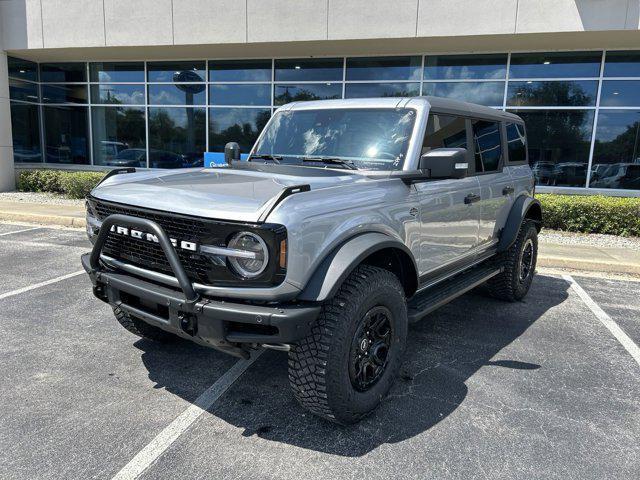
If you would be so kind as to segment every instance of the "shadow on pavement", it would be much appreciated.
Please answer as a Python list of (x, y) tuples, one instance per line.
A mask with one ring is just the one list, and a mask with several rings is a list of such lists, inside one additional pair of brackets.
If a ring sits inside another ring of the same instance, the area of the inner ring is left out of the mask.
[[(408, 345), (400, 377), (381, 406), (373, 415), (354, 426), (340, 427), (315, 417), (299, 407), (288, 387), (286, 354), (270, 351), (265, 353), (212, 409), (211, 414), (243, 430), (243, 436), (257, 435), (263, 439), (336, 455), (354, 457), (363, 455), (383, 444), (400, 442), (430, 429), (447, 417), (463, 403), (468, 393), (466, 381), (482, 367), (515, 369), (523, 375), (530, 375), (529, 371), (545, 367), (525, 359), (512, 358), (491, 360), (503, 349), (517, 339), (548, 310), (562, 303), (567, 297), (568, 284), (561, 279), (538, 275), (525, 302), (509, 303), (488, 299), (475, 292), (467, 294), (430, 315), (410, 329)], [(175, 351), (172, 359), (164, 358), (165, 352), (147, 342), (139, 342), (139, 347), (145, 350), (142, 358), (152, 380), (176, 395), (184, 396), (185, 376), (206, 376), (206, 361), (219, 362), (221, 353), (204, 351), (194, 345), (184, 345)], [(193, 352), (197, 352), (198, 368), (194, 366)]]

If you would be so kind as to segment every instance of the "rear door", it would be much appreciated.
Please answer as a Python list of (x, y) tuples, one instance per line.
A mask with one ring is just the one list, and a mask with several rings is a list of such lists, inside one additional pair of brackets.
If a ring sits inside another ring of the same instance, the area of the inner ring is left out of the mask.
[[(479, 202), (475, 201), (480, 195), (478, 179), (472, 176), (462, 179), (433, 180), (417, 183), (416, 188), (419, 194), (421, 210), (420, 271), (421, 275), (453, 265), (462, 260), (473, 260), (478, 240), (478, 233), (480, 214)], [(421, 154), (436, 148), (468, 148), (467, 122), (465, 118), (460, 116), (430, 112)], [(471, 151), (468, 149), (468, 159), (472, 160)]]
[(500, 230), (504, 227), (514, 196), (514, 188), (512, 179), (505, 165), (503, 147), (501, 122), (493, 120), (481, 119), (471, 119), (471, 128), (476, 176), (479, 183), (480, 193), (480, 216), (478, 240), (478, 247), (480, 251), (487, 249), (494, 245), (499, 240)]

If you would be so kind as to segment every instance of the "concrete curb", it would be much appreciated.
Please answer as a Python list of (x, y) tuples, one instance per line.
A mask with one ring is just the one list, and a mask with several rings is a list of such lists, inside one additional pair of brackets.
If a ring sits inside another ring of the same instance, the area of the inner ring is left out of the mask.
[(539, 255), (537, 263), (538, 267), (565, 269), (580, 271), (585, 271), (607, 273), (624, 274), (640, 276), (640, 265), (630, 263), (591, 261), (582, 259), (552, 256), (545, 256)]
[(68, 216), (50, 215), (30, 213), (19, 213), (0, 211), (0, 221), (9, 221), (35, 223), (37, 224), (63, 226), (67, 227), (82, 228), (86, 228), (86, 222), (85, 218)]

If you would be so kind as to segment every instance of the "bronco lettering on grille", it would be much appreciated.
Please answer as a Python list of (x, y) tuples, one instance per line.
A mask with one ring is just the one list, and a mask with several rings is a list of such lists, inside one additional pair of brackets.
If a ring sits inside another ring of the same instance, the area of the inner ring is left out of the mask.
[[(111, 232), (137, 239), (148, 241), (148, 242), (159, 243), (158, 237), (155, 235), (126, 227), (122, 226), (113, 225), (109, 231)], [(198, 247), (197, 243), (171, 238), (169, 239), (174, 247), (193, 252), (197, 251)]]

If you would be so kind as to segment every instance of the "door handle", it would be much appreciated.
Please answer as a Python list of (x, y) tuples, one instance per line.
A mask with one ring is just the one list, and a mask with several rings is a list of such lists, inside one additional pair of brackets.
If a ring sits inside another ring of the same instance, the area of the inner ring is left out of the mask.
[(514, 187), (510, 186), (507, 186), (503, 188), (502, 193), (504, 195), (508, 195), (513, 194), (515, 190)]
[(481, 197), (478, 195), (472, 193), (470, 194), (469, 194), (465, 197), (464, 202), (466, 204), (471, 204), (480, 201)]

